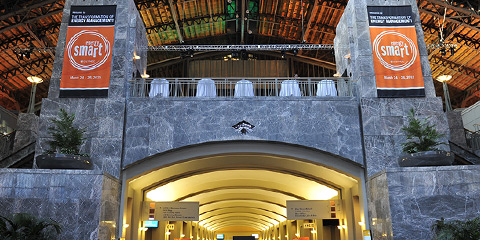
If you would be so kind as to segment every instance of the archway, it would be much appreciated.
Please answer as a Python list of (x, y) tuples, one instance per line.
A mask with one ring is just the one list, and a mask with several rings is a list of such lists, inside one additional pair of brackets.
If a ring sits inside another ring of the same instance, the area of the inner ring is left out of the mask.
[[(224, 141), (205, 143), (173, 150), (149, 157), (126, 167), (123, 173), (122, 210), (120, 221), (119, 234), (127, 239), (140, 239), (171, 240), (175, 239), (214, 240), (218, 234), (228, 240), (232, 240), (232, 236), (240, 232), (258, 234), (258, 238), (264, 240), (278, 240), (307, 239), (311, 240), (344, 239), (362, 239), (362, 230), (368, 229), (367, 222), (364, 170), (362, 166), (350, 160), (315, 149), (285, 143), (260, 141)], [(147, 220), (156, 203), (166, 201), (188, 201), (199, 202), (199, 222), (175, 222), (161, 221), (158, 228), (145, 229), (143, 221)], [(326, 205), (325, 211), (328, 216), (323, 219), (287, 219), (286, 201), (315, 200), (337, 203), (334, 216)]]

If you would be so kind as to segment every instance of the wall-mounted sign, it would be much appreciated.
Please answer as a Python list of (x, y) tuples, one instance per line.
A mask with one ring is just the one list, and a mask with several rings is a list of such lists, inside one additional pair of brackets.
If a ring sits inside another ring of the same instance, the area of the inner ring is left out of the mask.
[(160, 215), (160, 219), (158, 220), (165, 221), (199, 221), (199, 202), (155, 202), (155, 207), (159, 206), (158, 207)]
[(286, 200), (287, 208), (287, 220), (306, 219), (333, 219), (340, 218), (342, 214), (342, 204), (341, 200)]
[(368, 6), (369, 27), (370, 31), (376, 82), (377, 92), (378, 97), (421, 97), (425, 96), (424, 85), (418, 48), (416, 31), (412, 15), (411, 6)]
[(70, 15), (68, 26), (60, 88), (60, 97), (107, 97), (110, 78), (112, 53), (112, 49), (114, 40), (114, 30), (116, 11), (116, 5), (107, 5), (103, 6), (71, 6)]
[(167, 230), (174, 230), (174, 224), (167, 224), (166, 227)]

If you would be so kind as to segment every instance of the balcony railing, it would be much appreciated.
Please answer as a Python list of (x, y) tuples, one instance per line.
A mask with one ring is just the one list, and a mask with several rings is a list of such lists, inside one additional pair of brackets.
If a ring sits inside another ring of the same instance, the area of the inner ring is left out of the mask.
[(284, 96), (303, 97), (332, 97), (337, 96), (350, 97), (354, 95), (354, 85), (351, 78), (333, 77), (327, 78), (224, 78), (178, 78), (162, 79), (142, 78), (129, 81), (129, 97), (162, 97), (166, 98), (189, 97), (223, 97), (227, 98), (242, 97), (280, 97)]

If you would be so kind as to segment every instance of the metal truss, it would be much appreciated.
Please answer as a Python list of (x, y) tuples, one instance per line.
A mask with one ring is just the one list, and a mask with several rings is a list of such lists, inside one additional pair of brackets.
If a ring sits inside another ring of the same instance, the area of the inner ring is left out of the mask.
[(330, 44), (272, 44), (264, 45), (258, 45), (168, 45), (148, 46), (147, 49), (149, 51), (197, 51), (240, 51), (244, 50), (249, 51), (277, 51), (300, 50), (330, 50), (334, 48), (334, 46)]
[(41, 3), (35, 4), (30, 6), (16, 11), (10, 12), (4, 15), (0, 16), (0, 33), (17, 27), (18, 24), (34, 22), (44, 18), (50, 16), (63, 12), (64, 5), (58, 0), (47, 0), (45, 1), (41, 1)]

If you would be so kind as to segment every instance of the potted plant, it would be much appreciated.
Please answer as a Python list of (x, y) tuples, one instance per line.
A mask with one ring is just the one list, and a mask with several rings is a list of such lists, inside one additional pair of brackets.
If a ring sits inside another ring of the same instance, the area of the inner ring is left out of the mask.
[(454, 157), (452, 153), (438, 149), (437, 146), (445, 144), (439, 140), (445, 135), (440, 133), (435, 129), (435, 125), (429, 123), (429, 118), (422, 120), (420, 120), (415, 117), (415, 113), (413, 109), (411, 109), (408, 118), (408, 124), (401, 129), (406, 134), (407, 142), (402, 144), (404, 154), (398, 158), (399, 165), (403, 167), (416, 166), (429, 166), (450, 165), (454, 162)]
[(480, 239), (480, 217), (476, 217), (476, 218), (468, 220), (462, 221), (458, 220), (450, 221), (446, 221), (442, 218), (434, 223), (431, 228), (434, 236), (433, 237), (434, 240), (476, 240)]
[(54, 126), (49, 127), (48, 131), (54, 139), (47, 142), (51, 148), (44, 154), (37, 156), (36, 163), (39, 168), (50, 169), (93, 169), (93, 166), (87, 154), (80, 154), (80, 146), (84, 140), (84, 136), (85, 130), (75, 127), (73, 124), (75, 117), (74, 113), (68, 114), (64, 109), (60, 109), (59, 119), (52, 118), (51, 120)]

